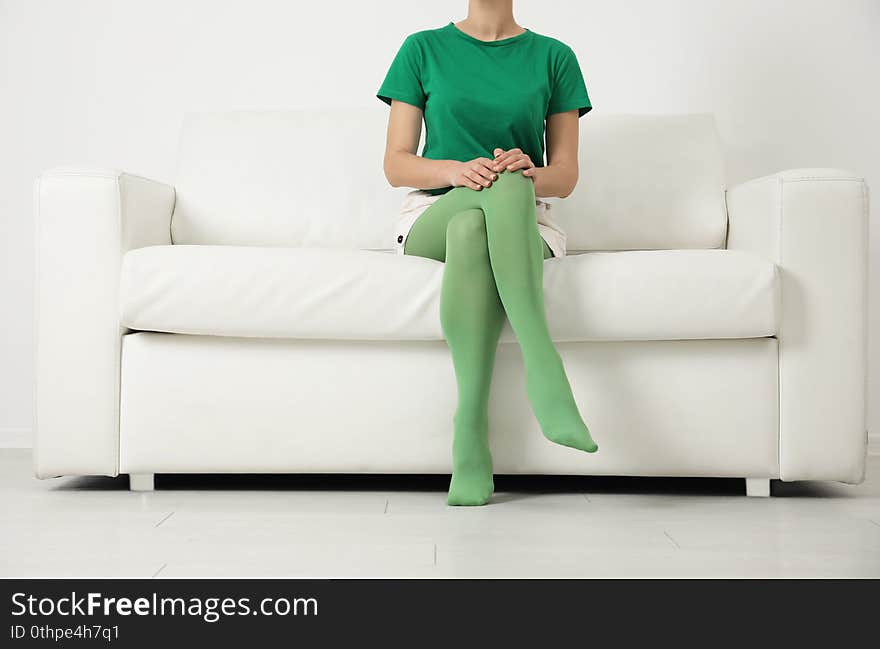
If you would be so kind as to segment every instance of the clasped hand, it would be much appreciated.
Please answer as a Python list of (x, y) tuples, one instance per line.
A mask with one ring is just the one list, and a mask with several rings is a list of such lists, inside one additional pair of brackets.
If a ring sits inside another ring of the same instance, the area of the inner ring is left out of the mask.
[(493, 152), (494, 159), (483, 157), (464, 162), (455, 162), (450, 180), (452, 186), (466, 186), (476, 190), (488, 187), (497, 179), (497, 174), (506, 171), (514, 171), (523, 168), (523, 175), (532, 178), (536, 168), (528, 155), (518, 148), (509, 149), (495, 148)]

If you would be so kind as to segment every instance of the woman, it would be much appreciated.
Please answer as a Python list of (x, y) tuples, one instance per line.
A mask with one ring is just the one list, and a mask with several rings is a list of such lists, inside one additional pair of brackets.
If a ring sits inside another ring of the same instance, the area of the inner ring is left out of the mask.
[[(543, 295), (543, 261), (565, 255), (565, 234), (548, 215), (549, 204), (535, 197), (568, 196), (577, 184), (578, 118), (592, 109), (581, 71), (572, 48), (560, 41), (519, 26), (514, 20), (511, 0), (470, 0), (466, 20), (409, 34), (398, 51), (376, 96), (391, 106), (384, 169), (391, 186), (417, 187), (406, 196), (398, 223), (397, 252), (444, 261), (440, 311), (441, 326), (452, 355), (458, 390), (458, 403), (454, 414), (453, 473), (448, 495), (449, 505), (482, 505), (489, 501), (495, 488), (488, 439), (488, 403), (496, 349), (506, 315), (523, 352), (528, 398), (544, 435), (553, 442), (592, 453), (598, 448), (579, 412), (561, 360), (548, 332)], [(421, 156), (416, 155), (423, 118), (426, 126), (426, 142)], [(543, 165), (546, 119), (547, 165)]]

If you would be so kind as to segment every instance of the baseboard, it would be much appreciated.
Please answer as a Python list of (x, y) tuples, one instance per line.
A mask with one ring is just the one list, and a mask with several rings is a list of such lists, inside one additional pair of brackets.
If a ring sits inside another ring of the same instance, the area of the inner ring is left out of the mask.
[(32, 432), (30, 428), (0, 428), (0, 448), (30, 448), (33, 446), (32, 441)]

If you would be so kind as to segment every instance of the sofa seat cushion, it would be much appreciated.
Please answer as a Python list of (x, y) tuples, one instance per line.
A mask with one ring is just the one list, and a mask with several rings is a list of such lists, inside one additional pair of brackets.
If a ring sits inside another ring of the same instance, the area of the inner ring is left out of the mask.
[[(124, 255), (120, 288), (122, 325), (134, 330), (245, 337), (406, 341), (444, 339), (438, 315), (443, 264), (434, 260), (373, 250), (195, 245), (163, 245), (133, 250)], [(779, 281), (776, 265), (751, 253), (721, 249), (590, 252), (546, 261), (544, 267), (545, 302), (550, 330), (554, 341), (651, 340), (764, 337), (777, 334), (779, 313)], [(509, 324), (505, 321), (501, 342), (516, 341)]]

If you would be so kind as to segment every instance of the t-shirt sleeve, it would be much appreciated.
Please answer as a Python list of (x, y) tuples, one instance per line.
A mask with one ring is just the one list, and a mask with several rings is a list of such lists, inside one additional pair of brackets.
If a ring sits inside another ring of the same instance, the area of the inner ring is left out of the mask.
[(581, 69), (575, 53), (569, 46), (565, 46), (557, 57), (551, 82), (551, 95), (548, 105), (547, 115), (555, 113), (568, 111), (578, 108), (578, 118), (589, 112), (592, 108)]
[(410, 34), (404, 41), (394, 58), (377, 93), (377, 97), (390, 106), (391, 100), (396, 99), (418, 107), (424, 110), (426, 98), (421, 81), (421, 51), (414, 35)]

